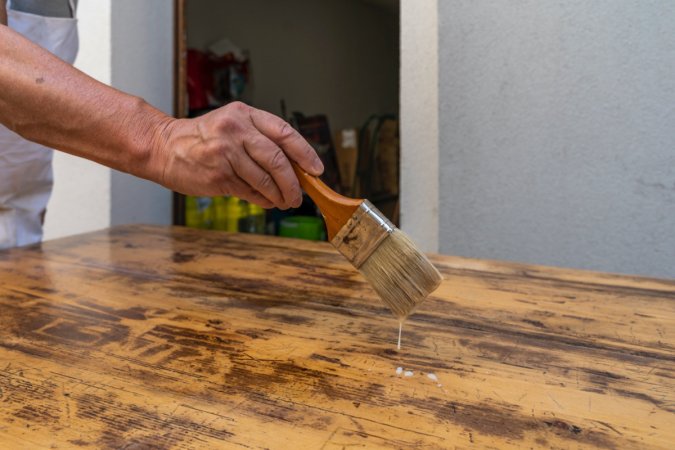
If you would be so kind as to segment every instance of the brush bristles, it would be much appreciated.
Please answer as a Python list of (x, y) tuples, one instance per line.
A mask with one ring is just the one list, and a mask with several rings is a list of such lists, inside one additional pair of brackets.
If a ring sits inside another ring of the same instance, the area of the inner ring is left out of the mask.
[(399, 319), (403, 319), (410, 315), (419, 304), (440, 285), (442, 279), (441, 275), (428, 259), (402, 231), (395, 229), (377, 248), (359, 269), (385, 303)]

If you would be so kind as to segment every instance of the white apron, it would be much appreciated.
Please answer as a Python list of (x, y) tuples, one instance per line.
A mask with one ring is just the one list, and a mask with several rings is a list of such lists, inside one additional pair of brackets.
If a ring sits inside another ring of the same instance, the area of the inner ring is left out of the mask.
[[(53, 151), (41, 145), (27, 141), (0, 124), (0, 249), (31, 244), (41, 241), (43, 218), (53, 185), (52, 159)], [(8, 26), (71, 65), (74, 61), (78, 50), (77, 22), (75, 18), (63, 18), (47, 17), (11, 10), (8, 1)], [(73, 1), (69, 0), (74, 16), (75, 9)]]

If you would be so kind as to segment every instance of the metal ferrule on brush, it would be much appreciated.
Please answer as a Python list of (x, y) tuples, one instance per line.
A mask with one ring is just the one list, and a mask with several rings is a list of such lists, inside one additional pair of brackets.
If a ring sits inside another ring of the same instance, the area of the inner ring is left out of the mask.
[(356, 211), (349, 220), (340, 230), (331, 241), (334, 247), (341, 253), (358, 269), (371, 255), (378, 247), (396, 228), (384, 215), (367, 200), (364, 200)]

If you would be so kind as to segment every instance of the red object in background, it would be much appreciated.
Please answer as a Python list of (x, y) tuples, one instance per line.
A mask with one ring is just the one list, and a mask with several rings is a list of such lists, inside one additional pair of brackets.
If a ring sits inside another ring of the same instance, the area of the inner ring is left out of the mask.
[[(187, 49), (187, 86), (190, 111), (200, 110), (220, 106), (232, 100), (238, 99), (248, 79), (249, 66), (247, 60), (239, 61), (230, 53), (220, 56), (193, 49)], [(233, 82), (236, 74), (238, 83)]]
[(209, 107), (209, 95), (213, 85), (212, 64), (208, 54), (194, 49), (187, 50), (187, 86), (189, 102), (189, 110), (195, 110), (204, 109)]

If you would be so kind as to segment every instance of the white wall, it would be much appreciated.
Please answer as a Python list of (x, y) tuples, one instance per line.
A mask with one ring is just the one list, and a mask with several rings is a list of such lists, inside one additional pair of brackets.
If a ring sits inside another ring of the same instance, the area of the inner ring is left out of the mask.
[(279, 1), (257, 0), (203, 0), (187, 2), (188, 46), (201, 49), (223, 37), (227, 37), (242, 48), (250, 51), (254, 84), (251, 92), (253, 105), (280, 115), (280, 99), (285, 98), (289, 112), (300, 111), (306, 114), (327, 113), (333, 130), (345, 127), (360, 127), (372, 113), (390, 113), (398, 111), (398, 77), (398, 52), (395, 44), (398, 31), (388, 9), (357, 0), (287, 0)]
[(525, 0), (520, 2), (449, 0), (439, 2), (440, 96), (440, 249), (445, 253), (658, 276), (675, 277), (675, 32), (675, 3), (667, 1), (615, 0), (552, 2)]
[[(170, 115), (173, 109), (174, 18), (172, 2), (164, 0), (145, 0), (141, 2), (132, 0), (115, 0), (112, 4), (112, 69), (111, 80), (112, 86), (128, 93), (142, 97), (152, 105)], [(172, 192), (158, 185), (117, 171), (112, 171), (111, 178), (111, 225), (130, 223), (172, 224)]]
[[(111, 218), (110, 203), (111, 199), (110, 186), (111, 175), (109, 168), (60, 152), (54, 152), (54, 189), (47, 207), (47, 214), (45, 220), (44, 239), (50, 239), (108, 227)], [(109, 84), (111, 79), (111, 24), (110, 19), (111, 9), (110, 0), (79, 0), (78, 5), (78, 29), (80, 36), (80, 47), (75, 66), (103, 83)]]
[[(173, 96), (173, 2), (162, 0), (145, 0), (141, 2), (130, 0), (79, 0), (78, 7), (80, 50), (74, 66), (103, 82), (143, 98), (165, 112), (171, 113)], [(171, 223), (171, 192), (156, 185), (56, 151), (54, 160), (55, 186), (48, 208), (45, 226), (45, 240), (103, 228), (116, 224), (136, 222), (167, 224)]]
[(401, 15), (400, 34), (401, 68), (400, 108), (401, 126), (400, 131), (401, 153), (401, 228), (410, 235), (421, 250), (432, 252), (439, 252), (439, 186), (438, 57), (438, 0), (401, 0), (400, 7)]

